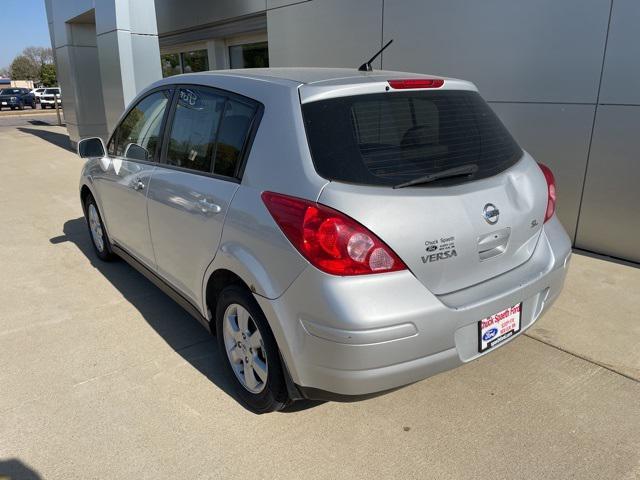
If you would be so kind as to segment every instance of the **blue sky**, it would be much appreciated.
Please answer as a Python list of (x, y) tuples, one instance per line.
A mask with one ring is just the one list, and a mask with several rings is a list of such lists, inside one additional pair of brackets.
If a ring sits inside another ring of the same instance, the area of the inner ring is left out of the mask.
[(15, 56), (19, 54), (26, 46), (38, 46), (51, 47), (44, 4), (44, 0), (0, 0), (0, 68), (9, 66)]

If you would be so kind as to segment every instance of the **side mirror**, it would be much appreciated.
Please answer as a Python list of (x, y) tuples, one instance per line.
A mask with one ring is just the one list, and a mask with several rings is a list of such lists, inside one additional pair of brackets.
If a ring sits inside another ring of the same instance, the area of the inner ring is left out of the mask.
[(124, 153), (124, 157), (129, 159), (138, 160), (142, 160), (144, 161), (149, 160), (150, 156), (148, 150), (141, 146), (135, 143), (131, 143), (127, 145)]
[(87, 158), (104, 157), (106, 153), (106, 149), (104, 143), (102, 139), (98, 137), (92, 137), (83, 139), (79, 141), (77, 147), (78, 155), (82, 158)]

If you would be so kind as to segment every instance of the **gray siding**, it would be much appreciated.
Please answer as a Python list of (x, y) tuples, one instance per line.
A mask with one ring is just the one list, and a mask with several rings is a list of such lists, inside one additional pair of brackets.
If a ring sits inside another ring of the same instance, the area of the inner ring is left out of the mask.
[(640, 6), (639, 0), (488, 0), (480, 2), (465, 0), (226, 0), (55, 0), (45, 0), (63, 93), (65, 114), (72, 140), (112, 129), (121, 111), (137, 91), (160, 76), (158, 33), (164, 46), (263, 30), (266, 16), (271, 66), (324, 66), (357, 67), (389, 38), (396, 41), (373, 67), (454, 76), (473, 81), (526, 150), (553, 169), (557, 178), (559, 197), (558, 215), (578, 247), (640, 261), (637, 246), (640, 242), (640, 187), (640, 162), (637, 158), (640, 118)]

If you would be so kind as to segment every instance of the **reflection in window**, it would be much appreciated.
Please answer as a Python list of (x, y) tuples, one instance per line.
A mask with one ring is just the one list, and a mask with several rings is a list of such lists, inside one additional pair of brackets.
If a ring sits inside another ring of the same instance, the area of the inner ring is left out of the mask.
[(110, 155), (127, 157), (136, 160), (154, 160), (160, 138), (160, 132), (163, 116), (171, 94), (171, 91), (161, 91), (149, 95), (139, 102), (127, 115), (117, 128), (108, 147), (108, 151)]
[(225, 176), (232, 177), (236, 176), (236, 170), (244, 144), (251, 126), (251, 122), (256, 110), (255, 106), (233, 100), (230, 100), (227, 104), (219, 134), (214, 167), (214, 173)]
[(229, 48), (230, 68), (264, 68), (269, 67), (268, 48), (268, 42), (258, 42), (260, 43), (255, 43), (231, 46)]
[(205, 50), (201, 50), (185, 52), (181, 54), (182, 58), (182, 62), (183, 68), (184, 73), (189, 73), (205, 71), (209, 70), (208, 58), (208, 54), (206, 48)]
[(162, 71), (163, 77), (167, 77), (183, 73), (182, 72), (182, 67), (179, 53), (172, 53), (170, 54), (162, 54), (161, 57)]
[(211, 172), (211, 165), (220, 118), (223, 112), (225, 101), (225, 97), (195, 88), (191, 89), (181, 89), (173, 121), (167, 154), (167, 164), (205, 172)]
[(191, 73), (205, 71), (209, 71), (208, 54), (207, 49), (203, 49), (178, 53), (166, 53), (161, 55), (161, 60), (163, 77), (167, 77), (183, 73)]

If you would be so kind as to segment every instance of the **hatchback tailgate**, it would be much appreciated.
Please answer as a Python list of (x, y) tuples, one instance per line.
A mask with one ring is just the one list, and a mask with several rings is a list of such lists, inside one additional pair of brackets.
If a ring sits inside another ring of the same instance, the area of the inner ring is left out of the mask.
[(445, 294), (477, 284), (515, 268), (528, 260), (535, 249), (542, 228), (547, 202), (547, 185), (537, 163), (525, 152), (523, 158), (509, 169), (495, 176), (454, 186), (421, 186), (399, 189), (386, 187), (354, 185), (332, 181), (322, 191), (318, 201), (350, 216), (369, 229), (394, 250), (418, 279), (435, 295)]

